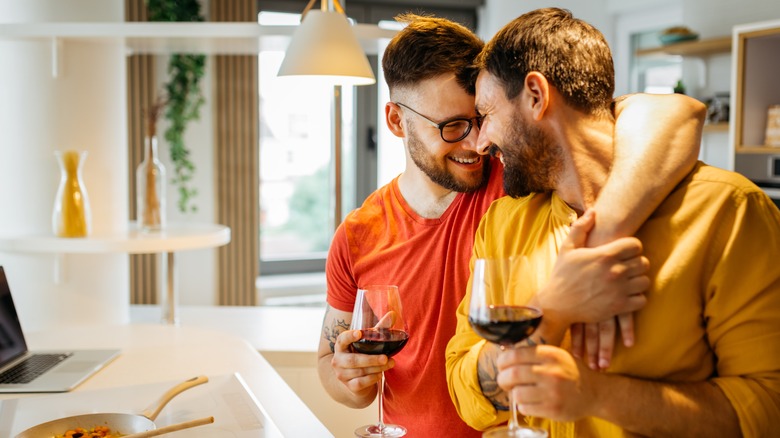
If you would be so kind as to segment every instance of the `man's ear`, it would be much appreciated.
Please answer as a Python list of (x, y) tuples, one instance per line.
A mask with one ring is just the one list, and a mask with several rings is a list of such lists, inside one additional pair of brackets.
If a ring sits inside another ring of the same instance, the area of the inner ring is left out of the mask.
[(525, 92), (527, 94), (532, 116), (534, 120), (541, 120), (547, 110), (550, 99), (550, 87), (549, 83), (544, 75), (536, 71), (532, 71), (527, 74), (524, 84)]
[(396, 136), (400, 138), (405, 137), (405, 132), (402, 121), (403, 120), (400, 113), (401, 110), (399, 106), (392, 102), (388, 102), (385, 106), (385, 117), (386, 123), (390, 131)]

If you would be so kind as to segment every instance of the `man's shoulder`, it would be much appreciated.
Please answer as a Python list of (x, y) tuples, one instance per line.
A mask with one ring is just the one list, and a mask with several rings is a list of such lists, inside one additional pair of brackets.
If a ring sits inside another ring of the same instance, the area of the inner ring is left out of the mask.
[(717, 191), (721, 191), (725, 190), (740, 195), (752, 193), (760, 193), (761, 189), (754, 183), (742, 174), (699, 162), (687, 178), (687, 182), (692, 185), (703, 184), (711, 190)]
[(387, 215), (390, 209), (395, 205), (391, 200), (394, 195), (395, 191), (393, 187), (394, 180), (379, 188), (366, 197), (362, 205), (351, 211), (346, 217), (344, 222), (351, 224), (358, 224), (372, 221), (378, 217)]

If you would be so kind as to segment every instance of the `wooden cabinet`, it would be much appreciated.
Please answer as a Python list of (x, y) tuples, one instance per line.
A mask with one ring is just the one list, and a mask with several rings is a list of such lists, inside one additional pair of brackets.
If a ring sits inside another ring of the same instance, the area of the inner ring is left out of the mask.
[(766, 147), (764, 141), (766, 131), (767, 115), (769, 106), (780, 104), (780, 21), (773, 21), (737, 26), (733, 29), (733, 43), (735, 47), (732, 65), (732, 76), (733, 80), (731, 104), (734, 126), (731, 132), (731, 143), (735, 154), (780, 154), (780, 147)]

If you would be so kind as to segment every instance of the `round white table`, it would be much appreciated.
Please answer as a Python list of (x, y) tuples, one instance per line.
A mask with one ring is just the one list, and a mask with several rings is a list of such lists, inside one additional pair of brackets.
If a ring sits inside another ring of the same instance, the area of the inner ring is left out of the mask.
[(142, 232), (138, 230), (135, 223), (131, 222), (126, 232), (101, 235), (93, 235), (83, 238), (61, 238), (51, 235), (13, 236), (0, 236), (0, 251), (28, 253), (47, 253), (60, 255), (55, 262), (55, 282), (59, 282), (62, 275), (60, 267), (62, 263), (60, 259), (66, 254), (126, 253), (131, 254), (165, 254), (167, 263), (166, 276), (166, 298), (163, 310), (163, 321), (173, 325), (179, 323), (178, 308), (178, 289), (176, 283), (176, 272), (175, 253), (179, 251), (217, 247), (229, 243), (231, 239), (230, 228), (217, 224), (189, 223), (170, 223), (160, 232)]

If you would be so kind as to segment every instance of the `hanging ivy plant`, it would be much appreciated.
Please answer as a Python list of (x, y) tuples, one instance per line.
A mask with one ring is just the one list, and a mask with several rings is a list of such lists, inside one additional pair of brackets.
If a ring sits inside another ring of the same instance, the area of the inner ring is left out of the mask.
[[(170, 123), (163, 136), (170, 146), (170, 157), (175, 169), (172, 183), (178, 187), (179, 198), (177, 204), (181, 212), (196, 211), (197, 207), (193, 204), (192, 198), (197, 194), (197, 190), (190, 185), (195, 172), (195, 164), (191, 161), (190, 152), (184, 142), (184, 133), (189, 122), (199, 119), (200, 109), (205, 100), (199, 85), (205, 71), (205, 55), (189, 54), (173, 54), (169, 60), (168, 68), (169, 80), (164, 84), (167, 104), (164, 118)], [(147, 4), (150, 21), (191, 22), (199, 22), (204, 21), (198, 0), (147, 0)]]

